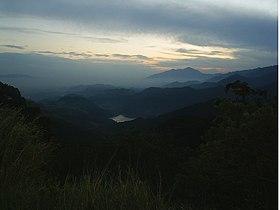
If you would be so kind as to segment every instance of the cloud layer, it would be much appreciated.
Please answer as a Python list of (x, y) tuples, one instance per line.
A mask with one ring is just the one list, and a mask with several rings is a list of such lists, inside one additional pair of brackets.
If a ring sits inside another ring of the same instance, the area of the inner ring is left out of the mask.
[(9, 45), (0, 45), (3, 47), (9, 48), (22, 50), (26, 48), (22, 46), (7, 44)]
[[(141, 80), (146, 77), (154, 73), (154, 71), (144, 66), (130, 62), (113, 61), (108, 63), (93, 63), (87, 60), (74, 60), (58, 57), (53, 57), (44, 55), (34, 54), (3, 53), (0, 53), (1, 74), (0, 75), (2, 81), (7, 82), (18, 87), (52, 87), (85, 84), (99, 84), (101, 83), (119, 85), (117, 86), (125, 87), (141, 85)], [(17, 80), (14, 79), (17, 75)], [(25, 76), (23, 81), (23, 76)]]
[[(128, 1), (120, 0), (50, 0), (46, 1), (30, 0), (0, 0), (0, 50), (4, 52), (16, 52), (30, 54), (34, 53), (59, 59), (58, 57), (69, 58), (75, 60), (91, 60), (92, 69), (101, 68), (105, 75), (118, 61), (122, 63), (122, 68), (132, 67), (131, 62), (139, 69), (139, 67), (166, 70), (172, 68), (183, 68), (189, 66), (200, 69), (224, 70), (228, 71), (273, 65), (278, 63), (278, 25), (277, 0), (211, 0), (132, 0)], [(49, 68), (59, 69), (59, 62), (50, 62)], [(31, 59), (39, 59), (39, 57), (27, 55)]]
[[(152, 33), (167, 34), (176, 38), (183, 42), (205, 46), (210, 45), (243, 48), (252, 48), (270, 50), (276, 51), (277, 47), (277, 16), (273, 16), (269, 11), (260, 13), (259, 7), (253, 8), (261, 1), (256, 1), (252, 6), (252, 10), (245, 9), (228, 6), (222, 1), (214, 1), (215, 4), (207, 3), (207, 1), (198, 1), (190, 0), (188, 4), (183, 3), (183, 1), (152, 1), (149, 3), (145, 1), (125, 1), (119, 0), (109, 1), (97, 0), (93, 1), (85, 0), (79, 1), (67, 0), (51, 0), (47, 1), (29, 0), (14, 1), (8, 0), (2, 0), (0, 3), (1, 13), (7, 15), (30, 16), (67, 21), (80, 25), (89, 29), (94, 28), (109, 32), (134, 33)], [(103, 40), (106, 41), (118, 41), (116, 40)], [(276, 0), (271, 2), (275, 4)]]

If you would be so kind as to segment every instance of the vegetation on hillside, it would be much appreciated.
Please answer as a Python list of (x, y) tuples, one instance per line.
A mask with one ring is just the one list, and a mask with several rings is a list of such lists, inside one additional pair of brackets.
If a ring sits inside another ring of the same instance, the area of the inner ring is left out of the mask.
[[(216, 104), (217, 111), (212, 122), (213, 116), (204, 118), (200, 116), (190, 115), (188, 110), (184, 110), (185, 115), (164, 116), (164, 123), (158, 122), (157, 126), (144, 129), (134, 127), (125, 132), (86, 142), (79, 139), (75, 142), (58, 142), (48, 126), (49, 121), (44, 121), (37, 109), (27, 107), (25, 103), (14, 106), (2, 99), (0, 109), (0, 209), (82, 209), (118, 209), (122, 210), (129, 209), (210, 209), (277, 209), (277, 102), (273, 100), (254, 98), (247, 100), (240, 92), (241, 100), (221, 99)], [(193, 113), (196, 107), (191, 107)], [(247, 88), (247, 84), (241, 84)], [(230, 86), (234, 90), (235, 86)]]
[(43, 138), (42, 129), (38, 127), (34, 122), (27, 121), (26, 117), (22, 115), (19, 110), (1, 107), (0, 112), (0, 161), (0, 209), (41, 209), (39, 210), (49, 209), (67, 210), (86, 209), (168, 209), (167, 205), (159, 193), (153, 193), (150, 188), (131, 171), (122, 173), (117, 177), (112, 178), (107, 170), (97, 171), (90, 173), (85, 172), (78, 177), (69, 174), (62, 180), (58, 180), (57, 177), (51, 167), (56, 157), (56, 151), (58, 146), (50, 141)]

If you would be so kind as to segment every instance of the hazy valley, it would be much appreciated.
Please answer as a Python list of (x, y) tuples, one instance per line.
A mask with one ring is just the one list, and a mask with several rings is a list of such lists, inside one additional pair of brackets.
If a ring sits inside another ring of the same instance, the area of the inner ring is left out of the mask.
[(279, 117), (278, 112), (278, 0), (217, 0), (213, 1), (201, 0), (134, 0), (128, 1), (76, 0), (24, 0), (18, 1), (0, 0), (0, 210), (265, 210), (278, 210)]

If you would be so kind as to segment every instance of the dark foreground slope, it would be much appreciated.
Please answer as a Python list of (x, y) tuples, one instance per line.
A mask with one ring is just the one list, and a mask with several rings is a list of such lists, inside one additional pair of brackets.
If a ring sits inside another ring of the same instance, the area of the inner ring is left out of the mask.
[[(86, 168), (84, 164), (86, 160), (75, 162), (70, 158), (81, 160), (80, 157), (74, 157), (74, 153), (65, 156), (66, 147), (52, 140), (56, 138), (55, 136), (44, 135), (49, 130), (38, 123), (39, 114), (35, 112), (33, 117), (23, 111), (29, 106), (24, 103), (18, 104), (10, 103), (12, 99), (20, 102), (22, 98), (19, 92), (13, 87), (4, 85), (0, 93), (1, 102), (0, 109), (0, 209), (12, 209), (33, 210), (37, 209), (46, 210), (59, 210), (63, 209), (72, 210), (80, 209), (83, 210), (94, 209), (101, 210), (106, 209), (110, 210), (119, 209), (173, 209), (172, 205), (167, 202), (160, 194), (154, 191), (131, 170), (128, 169), (120, 170), (119, 176), (109, 173), (109, 168), (104, 166), (99, 168)], [(79, 176), (71, 172), (74, 167), (79, 167)], [(72, 147), (79, 149), (79, 141)], [(66, 160), (71, 161), (71, 164), (65, 166)], [(65, 170), (63, 174), (59, 166), (63, 166)], [(8, 101), (2, 99), (8, 97)]]
[[(216, 111), (211, 101), (179, 110), (151, 120), (155, 124), (142, 129), (140, 125), (118, 134), (100, 138), (93, 136), (91, 142), (82, 142), (82, 136), (73, 142), (52, 142), (48, 136), (42, 134), (48, 130), (36, 124), (37, 117), (32, 118), (15, 109), (2, 106), (0, 112), (0, 209), (95, 209), (99, 210), (106, 209), (204, 209), (230, 210), (237, 209), (277, 209), (277, 101), (270, 98), (259, 100), (259, 97), (242, 101), (238, 100), (222, 99), (215, 103)], [(215, 120), (209, 120), (206, 126), (201, 123), (208, 117)], [(87, 109), (82, 98), (80, 106)], [(22, 105), (21, 109), (27, 105)]]
[(109, 119), (112, 115), (110, 112), (105, 110), (101, 108), (93, 102), (83, 97), (75, 95), (68, 95), (55, 100), (45, 102), (41, 105), (44, 113), (50, 120), (52, 125), (52, 129), (56, 136), (62, 141), (66, 141), (70, 142), (77, 141), (75, 140), (81, 138), (85, 141), (90, 141), (94, 137), (100, 137), (105, 135), (107, 131), (106, 131), (105, 127), (114, 127), (115, 122)]

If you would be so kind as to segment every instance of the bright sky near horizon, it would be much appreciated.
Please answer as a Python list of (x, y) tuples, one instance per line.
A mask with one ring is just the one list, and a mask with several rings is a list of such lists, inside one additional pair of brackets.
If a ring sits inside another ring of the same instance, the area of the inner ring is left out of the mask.
[(0, 52), (15, 52), (25, 54), (40, 54), (48, 56), (63, 57), (75, 60), (89, 60), (93, 63), (105, 63), (113, 66), (115, 62), (124, 61), (146, 66), (153, 69), (162, 70), (173, 68), (181, 68), (189, 66), (202, 70), (207, 70), (215, 72), (243, 69), (277, 64), (278, 38), (278, 10), (277, 0), (211, 0), (133, 0), (129, 1), (117, 0), (106, 1), (102, 0), (50, 0), (46, 1), (32, 0), (0, 0)]

